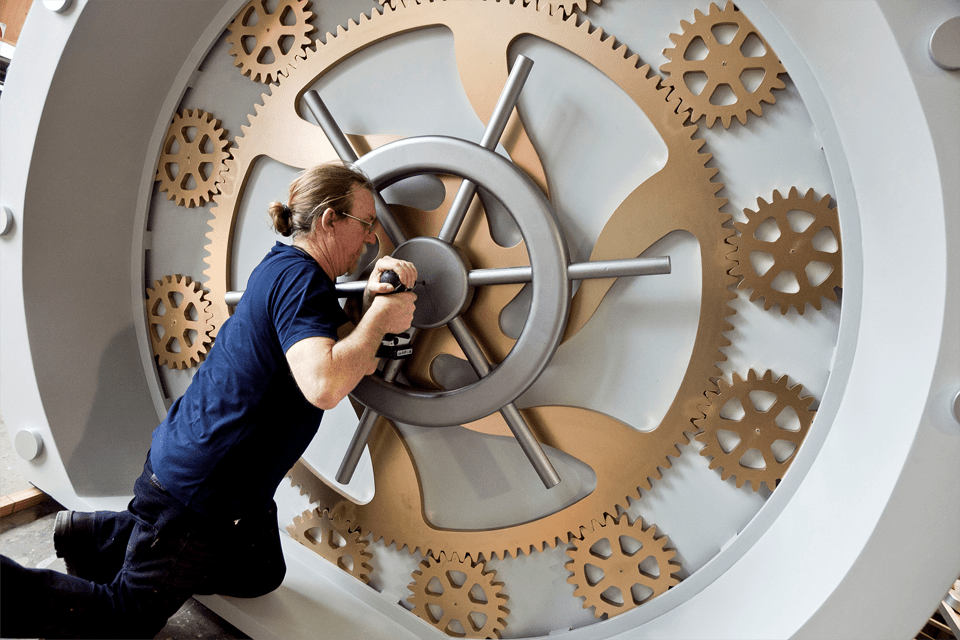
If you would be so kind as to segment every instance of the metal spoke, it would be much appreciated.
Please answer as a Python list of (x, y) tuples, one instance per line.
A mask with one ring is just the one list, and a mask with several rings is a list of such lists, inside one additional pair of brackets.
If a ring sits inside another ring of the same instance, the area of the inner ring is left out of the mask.
[[(646, 275), (669, 274), (671, 270), (670, 257), (654, 257), (604, 261), (596, 261), (570, 264), (567, 269), (568, 277), (572, 280), (596, 279)], [(528, 283), (532, 281), (532, 267), (510, 267), (472, 270), (468, 275), (469, 286)]]
[[(352, 146), (321, 99), (317, 91), (311, 90), (304, 95), (304, 102), (316, 119), (342, 161), (350, 163), (356, 163), (358, 157)], [(379, 223), (395, 247), (401, 245), (407, 238), (393, 216), (387, 204), (380, 194), (378, 189), (374, 189), (373, 194)]]
[[(671, 273), (671, 262), (669, 257), (654, 257), (604, 261), (597, 261), (569, 264), (567, 271), (570, 280), (579, 280), (665, 274)], [(489, 285), (514, 284), (524, 284), (532, 281), (532, 268), (528, 267), (520, 267), (477, 269), (469, 272), (467, 281), (470, 287)], [(337, 297), (346, 297), (362, 295), (366, 285), (363, 281), (336, 283)], [(244, 291), (229, 291), (224, 298), (227, 305), (236, 306)]]
[[(336, 475), (337, 483), (347, 484), (351, 481), (359, 462), (364, 448), (379, 414), (370, 408), (365, 408), (353, 437)], [(388, 382), (393, 382), (399, 374), (403, 363), (403, 360), (391, 360), (384, 366), (383, 378)], [(410, 328), (411, 339), (415, 336), (416, 328)]]
[[(546, 488), (551, 488), (560, 483), (560, 477), (533, 434), (515, 404), (511, 402), (504, 406), (500, 412), (505, 421)], [(458, 317), (449, 322), (448, 326), (473, 368), (481, 379), (490, 373), (490, 365), (480, 347), (462, 319)]]
[[(480, 145), (489, 150), (494, 150), (516, 105), (521, 90), (533, 65), (533, 61), (523, 55), (519, 55), (509, 76), (481, 140)], [(452, 243), (462, 225), (470, 204), (476, 193), (476, 184), (468, 180), (463, 180), (437, 238), (446, 242)]]

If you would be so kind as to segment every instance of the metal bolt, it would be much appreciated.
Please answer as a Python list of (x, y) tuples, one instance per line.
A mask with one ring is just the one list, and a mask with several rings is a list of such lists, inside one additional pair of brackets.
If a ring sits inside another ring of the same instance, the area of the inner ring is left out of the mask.
[(41, 434), (33, 429), (23, 429), (16, 434), (14, 441), (15, 450), (25, 460), (30, 461), (39, 457), (43, 450), (44, 446), (43, 440)]
[(960, 70), (960, 16), (956, 16), (945, 21), (937, 27), (931, 37), (929, 45), (929, 53), (935, 64), (948, 71)]
[(43, 0), (43, 5), (49, 10), (58, 13), (64, 13), (72, 6), (72, 0)]
[(2, 215), (0, 215), (0, 236), (5, 236), (12, 231), (14, 223), (14, 218), (10, 209), (5, 205), (0, 205), (0, 209), (2, 209)]
[(960, 392), (958, 392), (954, 398), (953, 403), (953, 410), (954, 418), (958, 421), (956, 422), (960, 422)]

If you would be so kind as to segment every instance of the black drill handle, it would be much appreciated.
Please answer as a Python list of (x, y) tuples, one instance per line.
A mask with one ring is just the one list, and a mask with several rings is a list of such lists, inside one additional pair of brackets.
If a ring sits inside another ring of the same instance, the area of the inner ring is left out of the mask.
[(401, 282), (398, 274), (391, 270), (387, 270), (381, 273), (379, 280), (382, 283), (387, 283), (393, 286), (394, 290), (389, 293), (400, 293), (408, 290), (406, 286)]
[[(410, 342), (412, 335), (409, 331), (399, 334), (385, 334), (380, 347), (376, 354), (378, 358), (399, 359), (408, 357), (413, 352)], [(393, 286), (394, 290), (386, 295), (407, 291), (408, 289), (400, 280), (398, 274), (391, 270), (387, 270), (382, 273), (379, 279), (380, 283), (387, 283)]]

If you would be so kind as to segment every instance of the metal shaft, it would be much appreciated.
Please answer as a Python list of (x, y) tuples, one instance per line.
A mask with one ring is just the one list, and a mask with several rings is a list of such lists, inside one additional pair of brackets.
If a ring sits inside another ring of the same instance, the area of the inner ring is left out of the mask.
[[(360, 460), (364, 448), (379, 414), (369, 408), (365, 408), (363, 412), (350, 444), (337, 472), (336, 481), (342, 484), (347, 484), (351, 481)], [(399, 374), (403, 360), (392, 360), (385, 365), (383, 376), (386, 381), (393, 382)], [(416, 328), (410, 329), (411, 337), (415, 336)]]
[[(316, 119), (342, 161), (350, 163), (356, 162), (358, 157), (355, 151), (323, 102), (316, 90), (309, 90), (304, 96), (304, 102)], [(379, 223), (396, 248), (405, 241), (406, 237), (378, 190), (374, 189), (373, 194)]]
[[(570, 264), (567, 269), (568, 277), (572, 280), (596, 279), (617, 277), (668, 274), (672, 271), (670, 257), (655, 257), (653, 258), (639, 258), (619, 260), (586, 262)], [(467, 282), (471, 286), (528, 283), (532, 281), (532, 267), (510, 267), (508, 268), (479, 269), (468, 272)]]
[[(515, 404), (511, 402), (504, 406), (500, 412), (517, 441), (546, 488), (551, 488), (559, 484), (561, 479), (523, 418)], [(482, 378), (490, 373), (491, 368), (484, 354), (461, 318), (458, 317), (449, 322), (448, 326), (478, 376)]]
[[(533, 61), (523, 55), (519, 55), (509, 76), (481, 140), (480, 145), (487, 149), (492, 150), (496, 147), (518, 100), (520, 92), (533, 66)], [(461, 185), (437, 238), (446, 242), (452, 243), (462, 225), (470, 205), (476, 193), (476, 186), (472, 181), (464, 180)]]
[[(669, 257), (656, 257), (575, 263), (568, 266), (567, 272), (570, 279), (575, 280), (666, 274), (671, 273), (671, 262)], [(467, 281), (470, 287), (489, 285), (512, 284), (524, 284), (532, 281), (532, 267), (510, 267), (506, 268), (479, 269), (468, 272)], [(363, 281), (336, 283), (337, 297), (346, 297), (362, 295), (367, 283)], [(224, 298), (228, 306), (236, 306), (244, 291), (229, 291)]]
[[(316, 91), (311, 89), (304, 96), (304, 101), (316, 119), (342, 161), (352, 163), (358, 159), (355, 151)], [(354, 473), (373, 426), (379, 416), (367, 407), (363, 414), (337, 474), (337, 481), (343, 484), (349, 483)], [(395, 247), (401, 245), (407, 238), (393, 216), (378, 190), (374, 189), (373, 194), (378, 220)], [(385, 372), (385, 379), (389, 375), (388, 381), (393, 381), (398, 374), (401, 364), (400, 360), (388, 363)]]

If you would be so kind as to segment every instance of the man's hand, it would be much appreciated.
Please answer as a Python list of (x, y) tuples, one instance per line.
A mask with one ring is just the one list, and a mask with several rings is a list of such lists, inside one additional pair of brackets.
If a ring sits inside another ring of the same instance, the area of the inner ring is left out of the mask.
[(416, 267), (410, 262), (396, 259), (388, 255), (378, 260), (368, 280), (365, 295), (373, 296), (392, 293), (394, 289), (390, 284), (380, 282), (381, 275), (387, 271), (392, 271), (397, 274), (401, 282), (409, 289), (413, 289), (416, 283), (417, 273)]
[[(364, 317), (369, 319), (381, 334), (391, 333), (395, 334), (403, 332), (411, 326), (415, 308), (416, 294), (408, 291), (391, 295), (376, 295), (370, 307)], [(383, 282), (385, 286), (391, 286)]]

